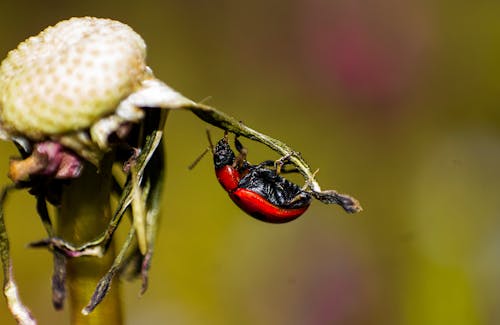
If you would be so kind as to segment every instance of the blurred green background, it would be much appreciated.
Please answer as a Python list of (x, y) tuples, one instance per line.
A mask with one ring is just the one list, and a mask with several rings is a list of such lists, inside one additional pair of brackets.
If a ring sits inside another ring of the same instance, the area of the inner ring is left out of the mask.
[[(245, 216), (228, 198), (215, 179), (210, 159), (203, 160), (192, 172), (186, 168), (206, 146), (205, 125), (189, 112), (172, 112), (167, 123), (168, 176), (163, 201), (163, 214), (156, 255), (153, 261), (149, 291), (138, 299), (139, 283), (124, 283), (122, 288), (127, 324), (500, 324), (500, 220), (499, 216), (500, 158), (500, 3), (496, 1), (338, 0), (264, 0), (246, 1), (224, 0), (63, 1), (4, 1), (0, 2), (0, 53), (4, 56), (21, 41), (64, 18), (88, 15), (113, 18), (131, 25), (148, 42), (148, 62), (158, 77), (196, 102), (209, 97), (208, 103), (244, 121), (248, 125), (285, 141), (301, 152), (313, 168), (320, 168), (318, 179), (322, 185), (358, 197), (366, 211), (348, 216), (338, 207), (315, 203), (303, 217), (287, 225), (269, 225)], [(50, 300), (51, 256), (45, 251), (26, 249), (26, 243), (46, 236), (35, 212), (35, 202), (27, 193), (14, 194), (7, 207), (7, 222), (20, 292), (41, 324), (68, 324), (67, 312), (54, 312)], [(12, 143), (0, 145), (0, 181), (5, 185), (9, 157), (16, 154)], [(252, 162), (278, 157), (263, 146), (246, 141)], [(0, 307), (0, 324), (14, 324), (2, 300)], [(223, 134), (213, 129), (214, 138)]]

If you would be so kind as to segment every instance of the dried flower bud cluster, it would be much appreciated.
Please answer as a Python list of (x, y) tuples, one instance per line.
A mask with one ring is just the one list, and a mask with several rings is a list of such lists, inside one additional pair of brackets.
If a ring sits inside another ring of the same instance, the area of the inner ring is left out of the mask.
[(36, 36), (31, 37), (10, 52), (0, 67), (0, 117), (3, 129), (10, 135), (19, 134), (33, 140), (40, 140), (48, 136), (65, 133), (87, 128), (103, 116), (112, 114), (120, 102), (139, 87), (147, 72), (145, 61), (146, 47), (143, 39), (128, 26), (114, 20), (85, 17), (66, 20), (46, 29)]

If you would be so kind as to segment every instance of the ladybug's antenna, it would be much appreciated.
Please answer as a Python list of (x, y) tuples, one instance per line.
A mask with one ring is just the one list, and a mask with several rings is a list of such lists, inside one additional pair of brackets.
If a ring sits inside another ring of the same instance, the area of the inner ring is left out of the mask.
[(209, 151), (212, 152), (213, 152), (214, 148), (212, 140), (211, 139), (210, 132), (207, 128), (206, 132), (209, 144), (209, 147), (204, 150), (188, 167), (188, 170), (192, 170), (201, 160)]

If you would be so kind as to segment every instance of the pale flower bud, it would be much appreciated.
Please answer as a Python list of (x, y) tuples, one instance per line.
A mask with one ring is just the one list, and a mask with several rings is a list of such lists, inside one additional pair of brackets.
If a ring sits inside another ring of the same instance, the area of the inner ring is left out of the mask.
[(120, 102), (139, 88), (147, 72), (145, 60), (146, 46), (142, 38), (127, 25), (113, 20), (85, 17), (63, 21), (20, 43), (17, 49), (11, 51), (0, 67), (0, 123), (5, 135), (20, 135), (35, 140), (88, 128), (103, 116), (113, 114)]

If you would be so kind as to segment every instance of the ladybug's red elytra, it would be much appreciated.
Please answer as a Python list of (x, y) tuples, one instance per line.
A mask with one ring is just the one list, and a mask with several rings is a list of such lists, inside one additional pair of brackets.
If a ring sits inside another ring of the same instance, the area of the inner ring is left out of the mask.
[(294, 220), (307, 210), (313, 197), (297, 185), (279, 175), (275, 169), (269, 168), (275, 162), (267, 161), (257, 165), (252, 165), (245, 160), (246, 151), (236, 138), (235, 143), (240, 155), (236, 156), (230, 147), (226, 135), (218, 142), (213, 150), (213, 157), (217, 179), (238, 207), (253, 217), (262, 221), (273, 223), (285, 223)]

